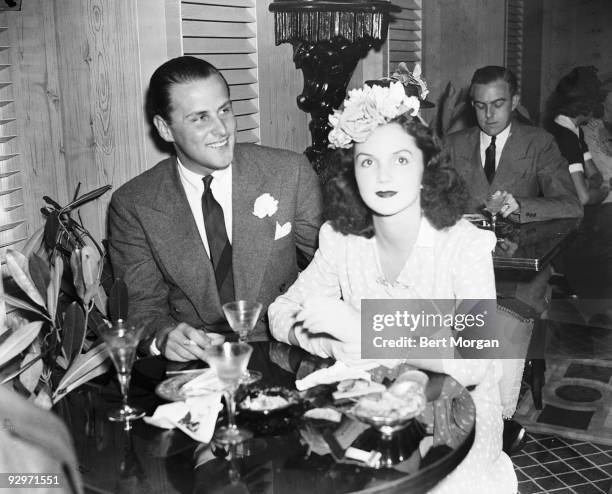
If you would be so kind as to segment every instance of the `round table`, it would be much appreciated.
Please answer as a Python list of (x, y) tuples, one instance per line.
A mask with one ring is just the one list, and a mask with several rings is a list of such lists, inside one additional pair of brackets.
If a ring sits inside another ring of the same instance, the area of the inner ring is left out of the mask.
[[(384, 492), (426, 492), (452, 471), (465, 457), (474, 440), (475, 410), (469, 391), (447, 375), (430, 373), (426, 392), (428, 404), (422, 418), (428, 425), (415, 422), (395, 435), (391, 442), (382, 440), (379, 432), (344, 416), (340, 425), (340, 437), (355, 436), (353, 446), (368, 450), (380, 450), (399, 461), (393, 468), (375, 469), (330, 454), (325, 442), (315, 434), (321, 430), (307, 426), (309, 422), (297, 417), (283, 417), (274, 423), (247, 421), (246, 425), (254, 430), (256, 437), (230, 451), (194, 441), (180, 431), (159, 429), (140, 421), (134, 422), (131, 430), (124, 431), (121, 424), (109, 422), (106, 417), (109, 408), (117, 406), (120, 400), (115, 376), (108, 375), (84, 386), (59, 402), (55, 409), (64, 419), (73, 436), (81, 473), (86, 487), (95, 492), (194, 493), (222, 492), (299, 494), (304, 493)], [(256, 342), (249, 367), (263, 373), (263, 383), (295, 389), (295, 381), (320, 368), (331, 366), (333, 362), (310, 355), (298, 348), (275, 342)], [(162, 401), (154, 394), (155, 386), (168, 377), (166, 373), (184, 368), (186, 364), (179, 364), (156, 357), (138, 360), (133, 371), (130, 402), (145, 407), (149, 416)], [(419, 446), (424, 436), (433, 434), (434, 443), (422, 458)], [(205, 367), (204, 363), (190, 363), (188, 367)], [(453, 414), (462, 412), (462, 419), (457, 421)]]

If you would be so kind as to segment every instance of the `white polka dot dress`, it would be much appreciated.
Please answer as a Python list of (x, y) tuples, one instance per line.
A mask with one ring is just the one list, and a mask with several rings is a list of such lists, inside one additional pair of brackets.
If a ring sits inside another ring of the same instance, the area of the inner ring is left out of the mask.
[[(375, 240), (352, 235), (343, 235), (337, 232), (327, 223), (322, 226), (319, 238), (319, 248), (307, 269), (303, 271), (292, 287), (268, 307), (272, 335), (280, 341), (287, 342), (294, 320), (294, 316), (304, 300), (314, 297), (329, 297), (341, 299), (359, 311), (362, 299), (422, 298), (441, 299), (496, 299), (496, 293), (491, 253), (496, 241), (493, 233), (477, 229), (466, 220), (460, 220), (454, 227), (436, 231), (424, 217), (413, 251), (395, 281), (386, 281), (382, 273)], [(444, 371), (465, 385), (477, 384), (472, 396), (476, 406), (476, 434), (473, 446), (463, 462), (444, 480), (431, 491), (437, 494), (450, 493), (516, 493), (517, 481), (510, 458), (501, 451), (503, 424), (498, 382), (501, 377), (501, 363), (494, 360), (443, 360)], [(310, 338), (304, 333), (296, 334), (301, 346), (313, 354), (342, 359), (343, 351), (337, 342), (322, 338)]]

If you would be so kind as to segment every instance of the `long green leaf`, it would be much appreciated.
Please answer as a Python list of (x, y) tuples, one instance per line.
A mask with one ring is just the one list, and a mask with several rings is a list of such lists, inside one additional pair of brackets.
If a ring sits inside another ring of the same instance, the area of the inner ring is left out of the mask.
[(29, 257), (29, 261), (28, 265), (30, 276), (35, 286), (42, 297), (46, 297), (46, 289), (50, 282), (50, 270), (46, 261), (34, 253)]
[(85, 283), (83, 277), (83, 270), (81, 253), (81, 249), (74, 249), (70, 257), (70, 264), (73, 276), (74, 287), (80, 299), (84, 301), (85, 295)]
[(104, 362), (108, 357), (108, 353), (105, 344), (102, 342), (86, 353), (78, 355), (59, 383), (57, 389), (54, 394), (54, 402), (67, 392), (66, 389), (73, 383), (77, 381)]
[(55, 393), (53, 397), (53, 404), (60, 400), (69, 393), (69, 392), (94, 378), (107, 372), (110, 368), (111, 363), (107, 361), (103, 361), (98, 363), (95, 367), (91, 368), (90, 370), (74, 380), (66, 384), (61, 393)]
[(8, 250), (6, 256), (7, 266), (11, 275), (20, 288), (27, 294), (30, 299), (40, 306), (45, 307), (45, 302), (42, 296), (34, 284), (30, 276), (28, 269), (28, 260), (22, 253), (12, 250)]
[(44, 234), (44, 227), (41, 227), (34, 232), (34, 233), (27, 241), (23, 248), (21, 249), (21, 253), (28, 259), (32, 254), (37, 252), (41, 246)]
[(86, 203), (99, 197), (112, 188), (112, 185), (106, 185), (80, 196), (79, 198), (62, 208), (62, 213), (70, 212), (72, 210), (77, 208)]
[(19, 328), (5, 340), (0, 348), (0, 366), (2, 366), (24, 350), (29, 346), (39, 333), (42, 327), (43, 323), (42, 321), (36, 321), (27, 324)]
[(54, 262), (51, 268), (51, 279), (47, 289), (47, 305), (50, 316), (52, 320), (55, 320), (59, 295), (61, 286), (61, 280), (63, 275), (64, 267), (63, 261), (61, 255), (55, 255)]
[(31, 393), (34, 391), (38, 383), (43, 370), (43, 363), (41, 358), (41, 353), (40, 344), (35, 340), (30, 347), (21, 364), (20, 374), (19, 379), (26, 389)]
[(9, 295), (0, 293), (0, 298), (4, 300), (8, 305), (18, 308), (33, 312), (43, 317), (48, 320), (50, 320), (47, 314), (43, 312), (38, 308), (22, 300), (15, 297)]
[(77, 302), (72, 302), (66, 310), (63, 323), (62, 345), (68, 362), (72, 362), (81, 352), (85, 335), (85, 316), (82, 309)]
[(4, 289), (3, 278), (1, 271), (0, 272), (0, 335), (4, 334), (7, 330), (6, 317), (6, 302), (4, 296), (3, 298), (4, 293)]

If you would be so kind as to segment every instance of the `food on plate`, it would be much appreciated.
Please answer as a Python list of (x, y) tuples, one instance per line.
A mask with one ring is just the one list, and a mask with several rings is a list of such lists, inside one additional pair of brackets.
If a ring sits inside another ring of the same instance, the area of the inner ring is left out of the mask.
[(384, 385), (362, 379), (347, 379), (338, 383), (337, 389), (333, 394), (333, 398), (336, 400), (347, 398), (352, 398), (372, 393), (380, 392), (386, 389)]
[(327, 421), (339, 423), (342, 418), (342, 414), (338, 411), (334, 409), (325, 407), (319, 408), (314, 408), (306, 412), (303, 417), (316, 420), (327, 420)]
[(277, 395), (268, 395), (264, 393), (261, 393), (253, 397), (247, 396), (241, 403), (241, 408), (256, 411), (262, 411), (282, 408), (288, 406), (291, 402), (284, 397)]
[(425, 397), (422, 392), (396, 394), (390, 391), (385, 391), (381, 393), (367, 395), (360, 398), (353, 411), (357, 416), (373, 418), (376, 417), (383, 417), (390, 420), (399, 420), (411, 418), (419, 414), (425, 408)]

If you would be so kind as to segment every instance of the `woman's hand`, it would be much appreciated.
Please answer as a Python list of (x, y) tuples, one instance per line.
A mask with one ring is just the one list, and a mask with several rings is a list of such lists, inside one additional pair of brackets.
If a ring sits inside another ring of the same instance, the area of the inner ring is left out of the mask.
[(344, 301), (332, 298), (324, 297), (313, 297), (304, 302), (302, 308), (296, 313), (296, 322), (302, 323), (303, 327), (311, 333), (325, 333), (343, 342), (360, 340), (361, 336), (360, 323), (360, 313)]

